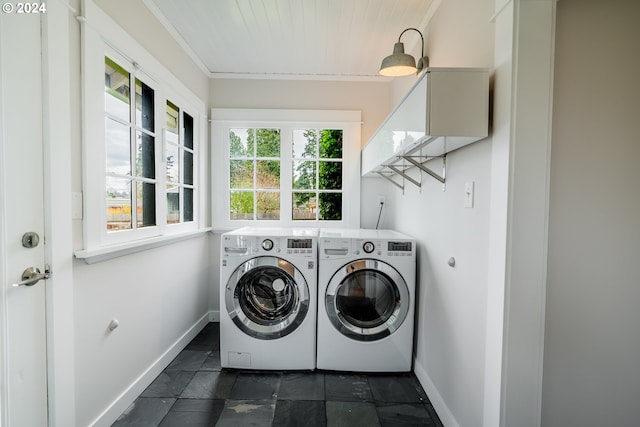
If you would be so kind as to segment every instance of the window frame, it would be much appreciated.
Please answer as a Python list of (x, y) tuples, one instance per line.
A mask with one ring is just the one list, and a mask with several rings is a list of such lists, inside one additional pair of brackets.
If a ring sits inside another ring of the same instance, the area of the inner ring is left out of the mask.
[[(360, 159), (361, 111), (348, 110), (227, 109), (214, 107), (211, 111), (211, 134), (212, 140), (211, 161), (212, 179), (211, 186), (213, 194), (211, 208), (214, 230), (228, 230), (244, 226), (285, 227), (313, 227), (358, 228), (360, 224)], [(233, 128), (279, 128), (281, 133), (280, 220), (230, 220), (230, 183), (229, 130)], [(293, 171), (292, 131), (302, 129), (343, 130), (342, 220), (292, 220)]]
[[(88, 260), (97, 253), (102, 257), (107, 253), (139, 247), (154, 247), (163, 241), (167, 242), (207, 230), (204, 223), (205, 171), (203, 159), (207, 157), (203, 152), (206, 123), (205, 103), (191, 91), (133, 38), (91, 1), (86, 1), (81, 30), (82, 108), (83, 249), (76, 252), (76, 257)], [(129, 72), (142, 76), (141, 80), (154, 89), (154, 149), (156, 193), (155, 197), (156, 225), (131, 230), (107, 231), (106, 218), (106, 189), (105, 80), (105, 57), (108, 57)], [(165, 140), (165, 119), (167, 98), (188, 113), (194, 120), (194, 172), (193, 222), (174, 224), (167, 224)]]
[[(159, 201), (156, 194), (154, 198), (155, 225), (137, 227), (137, 196), (135, 196), (137, 183), (151, 182), (155, 185), (157, 190), (159, 185), (158, 172), (158, 138), (160, 137), (156, 120), (158, 109), (155, 103), (157, 99), (158, 83), (145, 73), (134, 66), (112, 49), (109, 49), (105, 56), (129, 73), (129, 83), (133, 82), (129, 89), (129, 118), (125, 119), (103, 109), (103, 114), (105, 121), (109, 120), (128, 127), (129, 138), (130, 166), (129, 174), (117, 174), (106, 169), (107, 158), (105, 153), (105, 170), (104, 174), (105, 180), (109, 177), (120, 179), (129, 179), (131, 196), (131, 229), (107, 231), (108, 234), (114, 233), (127, 232), (144, 236), (151, 235), (157, 235)], [(137, 173), (136, 169), (134, 152), (136, 148), (136, 136), (138, 132), (153, 136), (155, 177), (151, 179), (141, 176)], [(154, 91), (154, 125), (153, 130), (145, 129), (137, 122), (136, 105), (136, 88), (134, 83), (139, 80)], [(105, 225), (108, 224), (106, 212), (108, 204), (103, 211)], [(107, 146), (106, 130), (106, 124), (104, 141), (105, 151)], [(106, 239), (106, 241), (119, 241), (119, 238)]]
[[(199, 207), (205, 205), (200, 202), (199, 194), (204, 193), (200, 171), (205, 168), (201, 164), (201, 154), (203, 145), (201, 136), (202, 132), (198, 124), (203, 121), (198, 113), (182, 96), (167, 90), (163, 102), (163, 118), (166, 113), (165, 108), (168, 101), (177, 106), (180, 112), (179, 129), (181, 142), (178, 146), (178, 152), (185, 150), (184, 139), (183, 115), (187, 114), (193, 118), (193, 148), (189, 150), (193, 155), (193, 165), (192, 176), (193, 184), (189, 185), (184, 183), (184, 177), (181, 172), (179, 182), (175, 184), (182, 188), (190, 187), (193, 188), (193, 217), (192, 221), (184, 221), (184, 212), (181, 207), (181, 220), (177, 223), (168, 223), (167, 218), (166, 189), (169, 184), (166, 179), (167, 170), (166, 165), (166, 152), (167, 146), (166, 135), (167, 129), (163, 126), (161, 140), (162, 145), (161, 152), (163, 164), (163, 170), (164, 199), (160, 202), (163, 206), (163, 222), (169, 231), (175, 232), (182, 231), (190, 231), (197, 228), (201, 215)], [(181, 195), (180, 199), (182, 202), (183, 198)]]

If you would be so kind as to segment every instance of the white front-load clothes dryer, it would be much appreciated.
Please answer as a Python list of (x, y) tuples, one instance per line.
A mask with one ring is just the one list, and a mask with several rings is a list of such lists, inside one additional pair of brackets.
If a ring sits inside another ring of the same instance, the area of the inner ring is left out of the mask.
[(232, 232), (224, 233), (221, 237), (220, 296), (220, 344), (221, 366), (226, 368), (273, 370), (304, 370), (315, 369), (316, 341), (317, 273), (317, 229), (255, 228), (246, 227)]
[(321, 229), (319, 238), (318, 317), (317, 368), (330, 370), (364, 372), (406, 372), (411, 370), (412, 364), (415, 298), (416, 252), (415, 240), (405, 235), (389, 230), (351, 230)]

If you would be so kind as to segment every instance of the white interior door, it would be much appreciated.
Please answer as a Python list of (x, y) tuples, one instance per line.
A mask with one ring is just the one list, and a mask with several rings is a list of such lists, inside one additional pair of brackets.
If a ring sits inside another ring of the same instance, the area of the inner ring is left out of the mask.
[[(22, 280), (23, 271), (30, 267), (45, 271), (43, 179), (42, 85), (40, 15), (34, 14), (0, 13), (0, 22), (0, 236), (2, 240), (0, 248), (0, 345), (1, 385), (0, 412), (0, 425), (7, 426), (41, 427), (47, 425), (47, 406), (45, 281), (41, 280), (31, 286), (12, 286)], [(23, 246), (23, 235), (28, 232), (36, 233), (41, 238), (37, 246), (30, 248)]]

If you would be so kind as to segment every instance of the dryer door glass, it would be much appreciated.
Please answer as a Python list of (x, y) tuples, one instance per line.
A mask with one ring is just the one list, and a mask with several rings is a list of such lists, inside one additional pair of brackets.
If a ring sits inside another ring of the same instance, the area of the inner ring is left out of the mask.
[(301, 272), (293, 265), (282, 259), (274, 257), (257, 257), (246, 262), (237, 268), (232, 275), (227, 285), (225, 302), (228, 313), (236, 325), (248, 335), (261, 339), (274, 339), (285, 336), (294, 331), (303, 321), (308, 311), (310, 301), (307, 282)]
[(338, 310), (350, 324), (360, 328), (374, 328), (386, 322), (393, 313), (396, 305), (400, 303), (399, 293), (396, 286), (386, 274), (373, 270), (359, 270), (347, 276), (339, 287), (336, 296), (336, 305)]
[(409, 294), (407, 285), (403, 278), (393, 267), (379, 260), (365, 259), (351, 262), (334, 274), (327, 288), (325, 299), (327, 314), (334, 327), (344, 335), (360, 341), (372, 341), (381, 339), (391, 334), (398, 329), (405, 319), (409, 308)]

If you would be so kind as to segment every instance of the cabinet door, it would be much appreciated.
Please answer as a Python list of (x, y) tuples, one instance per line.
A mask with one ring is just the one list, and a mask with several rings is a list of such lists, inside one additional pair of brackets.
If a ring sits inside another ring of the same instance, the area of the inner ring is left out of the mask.
[(393, 158), (396, 154), (424, 138), (426, 134), (428, 112), (427, 91), (429, 74), (425, 73), (388, 117), (371, 139), (363, 151), (362, 156), (362, 175), (370, 172), (380, 165)]
[(482, 137), (487, 136), (488, 130), (488, 71), (471, 69), (457, 69), (451, 70), (435, 71), (431, 73), (428, 95), (428, 101), (431, 106), (429, 112), (427, 134), (434, 136), (461, 137), (473, 136)]

